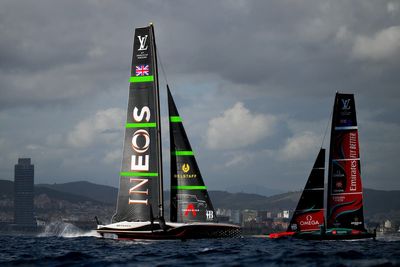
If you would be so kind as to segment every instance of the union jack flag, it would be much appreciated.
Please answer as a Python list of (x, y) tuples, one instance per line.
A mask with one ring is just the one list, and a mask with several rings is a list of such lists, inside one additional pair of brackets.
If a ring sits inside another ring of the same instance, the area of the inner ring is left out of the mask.
[(140, 65), (136, 66), (136, 76), (148, 76), (149, 74), (149, 65)]

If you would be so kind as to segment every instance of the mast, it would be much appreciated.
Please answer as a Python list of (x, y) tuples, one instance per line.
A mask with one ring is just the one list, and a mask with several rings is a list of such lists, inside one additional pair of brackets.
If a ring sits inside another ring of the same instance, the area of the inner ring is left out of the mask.
[(158, 84), (157, 63), (154, 34), (154, 29), (152, 25), (136, 29), (134, 39), (133, 51), (126, 124), (122, 162), (120, 176), (120, 185), (118, 194), (117, 207), (116, 213), (113, 217), (113, 222), (126, 221), (151, 221), (153, 218), (153, 214), (158, 214), (159, 218), (163, 216), (162, 186), (161, 134)]
[(324, 208), (323, 204), (324, 200), (324, 182), (325, 160), (325, 149), (321, 148), (316, 159), (310, 174), (290, 223), (287, 231), (295, 231), (299, 232), (320, 230), (320, 226), (324, 224)]
[(211, 201), (195, 158), (195, 156), (183, 126), (182, 120), (179, 114), (168, 86), (167, 84), (168, 98), (170, 138), (171, 162), (171, 197), (170, 216), (171, 222), (216, 222), (217, 218)]
[(154, 68), (155, 84), (156, 102), (157, 118), (156, 116), (157, 124), (158, 149), (159, 153), (158, 154), (158, 160), (159, 180), (160, 178), (159, 187), (159, 204), (158, 202), (159, 212), (158, 217), (164, 219), (163, 198), (163, 172), (162, 149), (161, 126), (160, 104), (159, 91), (158, 69), (157, 50), (155, 39), (154, 27), (152, 23), (150, 23), (150, 29), (152, 34), (154, 49), (154, 54), (153, 52), (154, 57), (153, 62), (154, 60)]
[(363, 210), (363, 198), (361, 177), (358, 130), (356, 115), (355, 103), (353, 94), (346, 94), (336, 93), (332, 119), (329, 161), (327, 203), (327, 228), (348, 228), (360, 230), (365, 230)]

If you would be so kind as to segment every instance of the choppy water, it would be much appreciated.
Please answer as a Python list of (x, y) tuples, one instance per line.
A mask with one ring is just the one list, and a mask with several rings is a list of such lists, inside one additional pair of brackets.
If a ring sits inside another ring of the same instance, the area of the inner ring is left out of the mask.
[(246, 237), (238, 239), (201, 240), (175, 241), (122, 241), (99, 238), (95, 232), (85, 232), (66, 224), (62, 232), (49, 228), (44, 234), (35, 237), (19, 236), (0, 236), (0, 266), (14, 265), (27, 266), (63, 266), (67, 265), (90, 266), (183, 266), (191, 265), (240, 266), (400, 266), (400, 236), (392, 236), (380, 238), (376, 241), (313, 241), (291, 240), (271, 240), (259, 237)]

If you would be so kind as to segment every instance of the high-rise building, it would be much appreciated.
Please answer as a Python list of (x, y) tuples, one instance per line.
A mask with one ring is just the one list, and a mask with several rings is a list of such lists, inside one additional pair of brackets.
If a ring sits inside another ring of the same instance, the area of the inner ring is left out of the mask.
[(18, 164), (15, 165), (14, 190), (14, 222), (18, 227), (22, 227), (31, 228), (36, 226), (36, 222), (34, 218), (34, 165), (31, 164), (31, 158), (18, 158)]

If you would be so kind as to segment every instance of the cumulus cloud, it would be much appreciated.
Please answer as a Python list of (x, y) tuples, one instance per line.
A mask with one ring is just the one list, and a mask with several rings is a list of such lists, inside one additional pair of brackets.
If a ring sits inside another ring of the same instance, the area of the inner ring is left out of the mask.
[(244, 107), (243, 103), (237, 102), (233, 107), (227, 110), (219, 117), (214, 118), (209, 121), (209, 126), (207, 132), (207, 140), (206, 140), (208, 148), (213, 149), (234, 149), (248, 146), (256, 143), (262, 139), (273, 134), (274, 130), (274, 125), (276, 121), (275, 117), (271, 115), (257, 114), (252, 114), (249, 110)]
[(400, 55), (400, 26), (394, 26), (385, 29), (377, 33), (373, 37), (364, 36), (360, 36), (356, 37), (353, 47), (352, 52), (355, 57), (360, 59), (383, 60), (389, 59), (396, 55)]
[(97, 140), (101, 140), (108, 143), (112, 142), (115, 138), (115, 133), (120, 130), (123, 123), (125, 113), (122, 109), (118, 108), (109, 108), (109, 109), (97, 111), (95, 115), (91, 116), (80, 121), (68, 135), (67, 138), (67, 143), (74, 147), (85, 147), (90, 145)]
[(319, 143), (320, 138), (313, 133), (308, 131), (306, 131), (299, 134), (287, 139), (287, 140), (283, 148), (279, 152), (279, 158), (282, 160), (294, 160), (307, 158), (310, 153), (314, 152), (316, 147)]

